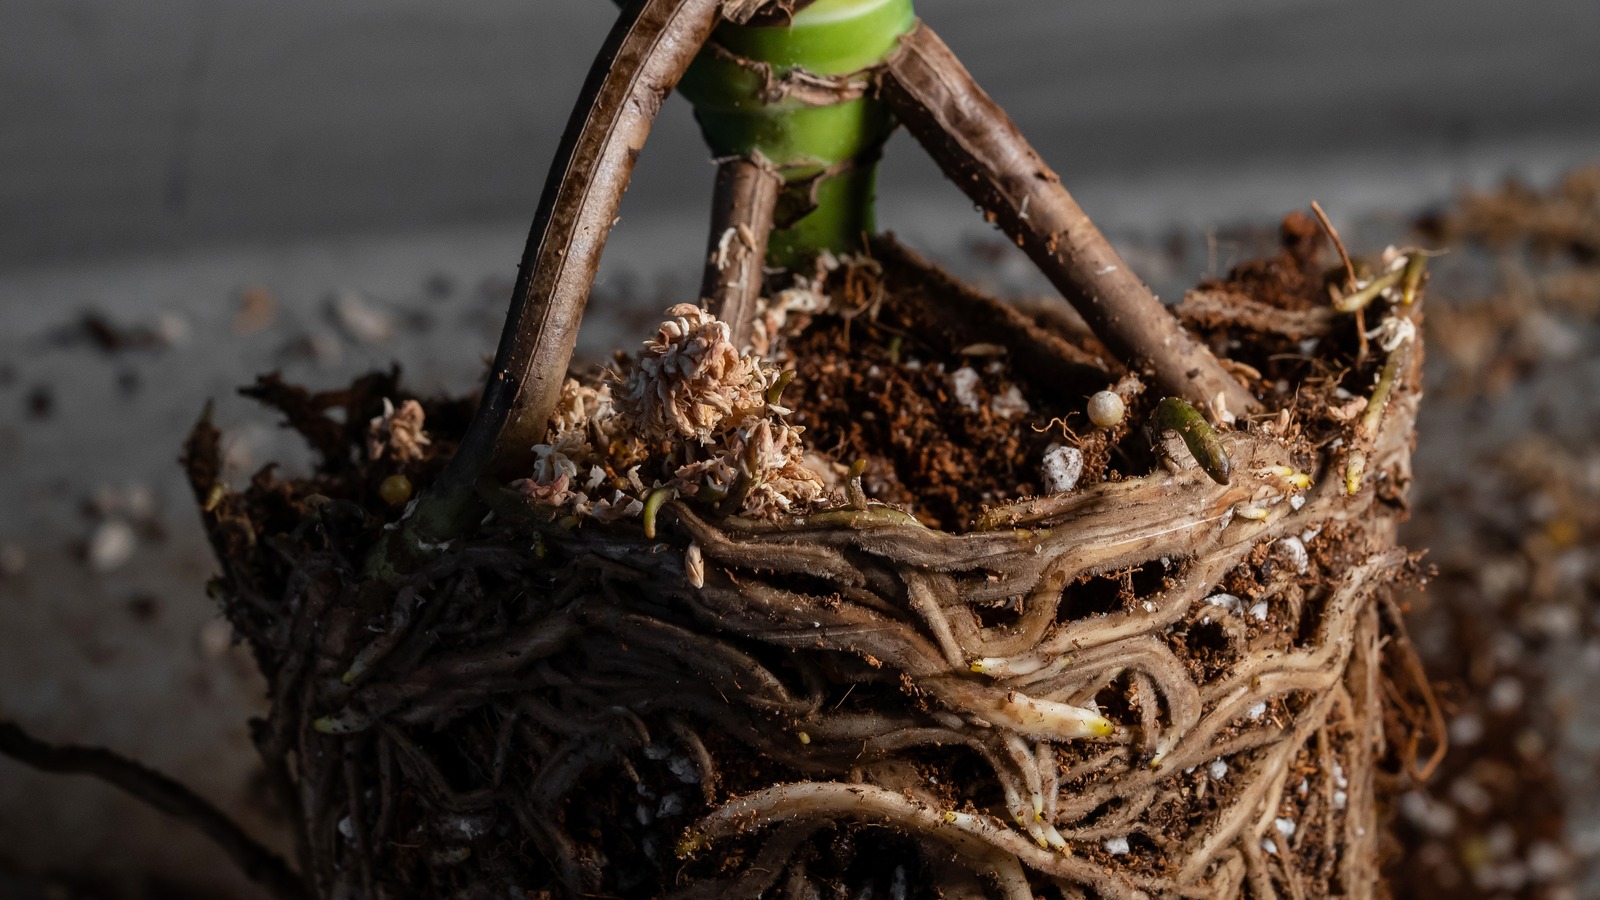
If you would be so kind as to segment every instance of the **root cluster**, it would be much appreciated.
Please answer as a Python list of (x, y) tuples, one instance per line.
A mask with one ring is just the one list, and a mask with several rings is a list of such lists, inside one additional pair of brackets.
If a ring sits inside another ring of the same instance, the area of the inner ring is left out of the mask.
[[(190, 443), (189, 464), (225, 568), (226, 609), (273, 684), (273, 712), (255, 731), (271, 777), (297, 825), (300, 861), (319, 896), (504, 896), (506, 891), (697, 897), (816, 896), (820, 888), (887, 895), (1124, 897), (1365, 895), (1376, 877), (1375, 760), (1385, 753), (1379, 676), (1385, 623), (1376, 599), (1408, 564), (1393, 542), (1408, 471), (1419, 353), (1392, 367), (1385, 411), (1364, 435), (1355, 421), (1292, 429), (1287, 412), (1221, 434), (1232, 477), (1223, 485), (1179, 453), (1165, 468), (988, 510), (976, 531), (949, 534), (863, 497), (771, 521), (716, 514), (685, 499), (662, 503), (649, 521), (581, 522), (549, 515), (512, 490), (493, 495), (495, 514), (474, 534), (395, 583), (366, 577), (364, 558), (382, 524), (325, 478), (284, 483), (265, 474), (241, 494), (215, 494), (215, 432), (203, 424)], [(1364, 460), (1353, 492), (1347, 474), (1351, 452)], [(1249, 328), (1278, 314), (1257, 303)]]

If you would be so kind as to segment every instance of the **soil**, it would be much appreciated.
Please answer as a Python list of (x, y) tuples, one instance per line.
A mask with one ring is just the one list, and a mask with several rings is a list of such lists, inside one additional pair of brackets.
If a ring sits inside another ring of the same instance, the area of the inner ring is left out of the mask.
[[(1040, 493), (1039, 461), (1050, 444), (1069, 440), (1069, 428), (1089, 429), (1083, 407), (1090, 394), (1109, 387), (1108, 374), (1085, 365), (1075, 381), (1052, 384), (1048, 391), (1019, 371), (1003, 344), (978, 339), (973, 326), (934, 312), (929, 296), (959, 293), (972, 318), (1021, 319), (1011, 308), (969, 290), (939, 271), (909, 259), (910, 265), (847, 266), (828, 287), (840, 312), (826, 314), (785, 343), (781, 361), (794, 367), (795, 423), (808, 428), (808, 444), (837, 461), (866, 459), (865, 486), (872, 497), (904, 508), (930, 526), (958, 532), (971, 528), (984, 508)], [(1105, 479), (1107, 459), (1101, 454), (1079, 483), (1086, 485)], [(904, 261), (908, 252), (885, 241), (878, 248)], [(971, 379), (958, 389), (959, 372)]]

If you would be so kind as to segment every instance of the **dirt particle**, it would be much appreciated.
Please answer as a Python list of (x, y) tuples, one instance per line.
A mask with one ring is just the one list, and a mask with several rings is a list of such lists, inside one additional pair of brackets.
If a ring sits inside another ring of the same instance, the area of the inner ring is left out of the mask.
[(132, 558), (137, 542), (136, 534), (131, 526), (121, 519), (108, 519), (97, 526), (89, 538), (86, 551), (86, 560), (91, 570), (102, 574), (111, 572), (123, 566)]
[(329, 307), (333, 321), (355, 342), (363, 344), (381, 344), (391, 340), (396, 330), (395, 324), (389, 315), (376, 307), (360, 294), (354, 291), (341, 291), (330, 300)]
[(33, 420), (42, 421), (50, 418), (54, 412), (56, 405), (53, 391), (48, 385), (36, 385), (29, 391), (25, 403), (28, 417)]
[(456, 280), (444, 272), (436, 272), (424, 279), (423, 290), (425, 295), (431, 300), (442, 300), (451, 297), (457, 289)]
[(137, 593), (127, 598), (126, 607), (128, 614), (137, 621), (143, 623), (150, 623), (155, 621), (160, 611), (160, 602), (156, 596), (145, 593)]
[(82, 314), (76, 323), (56, 333), (53, 338), (54, 343), (64, 346), (87, 344), (107, 355), (114, 355), (125, 351), (158, 349), (167, 346), (166, 342), (157, 330), (141, 326), (128, 326), (117, 323), (101, 312), (89, 311)]
[(241, 336), (248, 336), (256, 334), (270, 327), (276, 319), (278, 306), (275, 296), (265, 286), (254, 285), (246, 287), (239, 291), (236, 302), (236, 310), (232, 327), (235, 334)]
[(208, 660), (219, 659), (228, 653), (234, 642), (234, 628), (228, 621), (219, 618), (207, 622), (201, 626), (196, 635), (196, 646), (202, 658)]
[(142, 380), (138, 370), (131, 367), (127, 367), (119, 371), (116, 377), (116, 384), (120, 397), (125, 400), (130, 399), (137, 395), (142, 385)]
[(18, 544), (7, 542), (0, 544), (0, 577), (7, 578), (15, 578), (21, 575), (27, 567), (27, 556), (25, 550)]

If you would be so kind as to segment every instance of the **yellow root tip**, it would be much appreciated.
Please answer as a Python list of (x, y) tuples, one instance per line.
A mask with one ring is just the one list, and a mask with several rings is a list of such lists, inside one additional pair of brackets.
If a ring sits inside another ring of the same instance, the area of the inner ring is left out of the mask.
[(1352, 454), (1347, 465), (1345, 476), (1345, 486), (1348, 494), (1353, 495), (1359, 492), (1363, 477), (1366, 461), (1365, 454), (1358, 451)]
[(681, 859), (692, 856), (706, 845), (707, 841), (706, 836), (698, 832), (689, 831), (677, 843), (675, 849), (676, 856)]
[(208, 492), (202, 507), (204, 512), (210, 513), (216, 510), (226, 497), (226, 490), (221, 483), (213, 483)]
[(1243, 506), (1235, 509), (1235, 514), (1240, 518), (1259, 521), (1264, 520), (1268, 517), (1268, 511), (1265, 507), (1249, 506)]

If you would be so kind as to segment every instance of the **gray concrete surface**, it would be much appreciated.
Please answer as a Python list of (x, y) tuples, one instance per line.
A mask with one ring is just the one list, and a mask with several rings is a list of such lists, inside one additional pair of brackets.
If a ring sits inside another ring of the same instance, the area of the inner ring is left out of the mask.
[[(232, 811), (250, 810), (252, 766), (242, 720), (261, 700), (248, 660), (223, 645), (202, 585), (212, 566), (173, 463), (184, 432), (206, 398), (217, 398), (234, 478), (267, 460), (300, 458), (270, 419), (231, 393), (257, 372), (280, 367), (290, 379), (324, 386), (397, 358), (425, 389), (469, 391), (493, 337), (541, 182), (572, 97), (613, 13), (601, 0), (477, 0), (473, 4), (211, 0), (8, 0), (0, 5), (0, 472), (0, 716), (15, 716), (50, 739), (105, 743), (180, 776)], [(1541, 180), (1600, 152), (1600, 3), (1293, 0), (1095, 4), (1039, 0), (921, 0), (920, 6), (1150, 279), (1168, 295), (1241, 250), (1223, 239), (1216, 260), (1175, 262), (1159, 250), (1173, 232), (1203, 243), (1205, 231), (1240, 223), (1267, 224), (1317, 196), (1351, 232), (1381, 240), (1404, 214), (1513, 172)], [(0, 760), (0, 853), (33, 869), (112, 874), (150, 870), (239, 897), (251, 894), (205, 842), (93, 784), (36, 776)], [(668, 106), (630, 192), (583, 338), (588, 355), (637, 339), (646, 320), (694, 283), (712, 171), (683, 103)], [(883, 183), (883, 222), (921, 246), (973, 267), (961, 249), (986, 234), (966, 204), (901, 137), (892, 146)], [(141, 525), (128, 560), (102, 572), (85, 566), (82, 548), (113, 518)], [(106, 353), (83, 336), (86, 312), (163, 335), (159, 346)], [(1016, 256), (983, 274), (1001, 289), (1040, 289)], [(341, 303), (375, 313), (390, 333), (357, 333), (332, 310)], [(257, 287), (273, 297), (271, 316), (241, 314), (241, 292)], [(149, 493), (154, 512), (136, 516), (125, 507), (129, 484)], [(85, 513), (96, 496), (122, 491), (124, 509)], [(251, 829), (275, 836), (271, 821), (247, 812)]]

